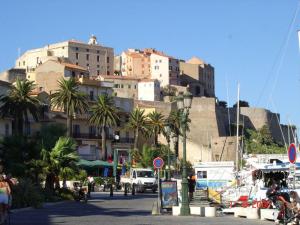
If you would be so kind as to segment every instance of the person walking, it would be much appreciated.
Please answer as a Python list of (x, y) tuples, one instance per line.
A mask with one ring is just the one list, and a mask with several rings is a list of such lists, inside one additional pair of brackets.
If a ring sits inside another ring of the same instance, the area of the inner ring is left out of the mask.
[(195, 180), (195, 176), (192, 176), (192, 175), (188, 177), (188, 181), (189, 193), (189, 201), (192, 201), (193, 197), (193, 194), (195, 190), (195, 184), (196, 184)]
[(11, 193), (11, 190), (8, 183), (5, 180), (5, 178), (1, 173), (0, 178), (0, 213), (1, 217), (0, 224), (2, 224), (5, 220), (6, 219), (9, 205), (9, 197)]

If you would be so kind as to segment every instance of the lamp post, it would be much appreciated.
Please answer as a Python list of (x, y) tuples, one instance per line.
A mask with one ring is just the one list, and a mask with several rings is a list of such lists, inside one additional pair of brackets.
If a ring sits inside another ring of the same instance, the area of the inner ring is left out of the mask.
[[(176, 159), (176, 165), (178, 161), (178, 151), (177, 153), (178, 149), (177, 147), (178, 143), (178, 135), (174, 133), (173, 134), (172, 139), (174, 146), (174, 151)], [(178, 175), (177, 165), (176, 168), (176, 175)]]
[(168, 166), (166, 180), (170, 180), (171, 176), (170, 171), (170, 143), (171, 129), (169, 124), (167, 122), (165, 125), (165, 129), (166, 137), (168, 145)]
[(188, 182), (187, 177), (186, 156), (186, 131), (189, 113), (189, 109), (191, 108), (192, 100), (192, 94), (188, 92), (187, 91), (184, 95), (180, 94), (177, 98), (177, 107), (181, 112), (180, 125), (182, 133), (183, 151), (183, 161), (182, 170), (183, 168), (182, 177), (182, 204), (181, 208), (180, 213), (181, 216), (185, 216), (190, 215), (189, 201), (188, 198)]

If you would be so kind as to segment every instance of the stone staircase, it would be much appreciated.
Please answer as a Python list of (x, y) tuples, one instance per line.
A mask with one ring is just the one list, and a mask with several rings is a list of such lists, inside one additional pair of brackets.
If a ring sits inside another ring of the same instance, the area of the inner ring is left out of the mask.
[(208, 190), (206, 189), (202, 189), (200, 190), (195, 190), (192, 201), (190, 202), (190, 206), (205, 207), (210, 206), (210, 202), (208, 196)]

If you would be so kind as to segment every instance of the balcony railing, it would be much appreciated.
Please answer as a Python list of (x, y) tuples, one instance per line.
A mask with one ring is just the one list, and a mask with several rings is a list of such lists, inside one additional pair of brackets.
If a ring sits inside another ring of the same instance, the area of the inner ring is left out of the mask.
[(101, 135), (94, 134), (90, 133), (73, 133), (73, 138), (77, 138), (90, 139), (101, 139)]
[(119, 140), (114, 140), (114, 143), (134, 143), (134, 138), (119, 138)]

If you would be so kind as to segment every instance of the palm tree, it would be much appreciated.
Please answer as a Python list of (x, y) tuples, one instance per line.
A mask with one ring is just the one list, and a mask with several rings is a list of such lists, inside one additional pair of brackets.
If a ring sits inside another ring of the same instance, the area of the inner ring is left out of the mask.
[(148, 133), (149, 129), (149, 124), (147, 118), (147, 117), (145, 114), (145, 110), (142, 110), (138, 108), (137, 108), (133, 110), (130, 115), (128, 124), (127, 125), (127, 129), (133, 130), (134, 132), (134, 149), (137, 149), (138, 143), (139, 134), (140, 132), (145, 135)]
[(102, 154), (104, 155), (104, 159), (107, 159), (106, 138), (106, 128), (116, 125), (119, 118), (118, 114), (118, 110), (115, 106), (114, 100), (113, 97), (109, 96), (107, 94), (103, 95), (99, 95), (96, 104), (92, 106), (91, 110), (92, 114), (90, 115), (89, 122), (99, 127), (101, 127), (102, 147)]
[(12, 117), (14, 122), (13, 130), (19, 135), (23, 135), (23, 128), (24, 122), (28, 125), (29, 119), (29, 113), (37, 122), (39, 113), (40, 101), (35, 97), (31, 96), (31, 94), (35, 88), (34, 82), (26, 80), (17, 79), (15, 85), (11, 85), (11, 89), (6, 96), (0, 96), (0, 115), (3, 119), (3, 117)]
[(53, 108), (57, 108), (64, 111), (67, 115), (67, 124), (68, 136), (71, 137), (72, 135), (72, 125), (73, 117), (75, 113), (79, 113), (81, 114), (87, 112), (88, 106), (88, 104), (87, 99), (85, 94), (79, 91), (79, 84), (75, 81), (74, 77), (67, 80), (63, 78), (58, 81), (59, 88), (56, 92), (51, 95), (51, 104)]
[(48, 168), (48, 172), (46, 180), (46, 187), (53, 189), (54, 178), (60, 175), (63, 179), (63, 187), (66, 188), (66, 181), (69, 174), (74, 174), (78, 169), (77, 162), (79, 161), (79, 157), (76, 151), (76, 142), (72, 138), (66, 137), (60, 137), (51, 152), (44, 150), (42, 151), (43, 161), (47, 162)]
[(162, 114), (155, 111), (153, 111), (147, 115), (149, 119), (149, 124), (151, 128), (151, 134), (154, 135), (154, 145), (157, 146), (158, 142), (158, 136), (164, 129), (165, 122), (164, 117)]

